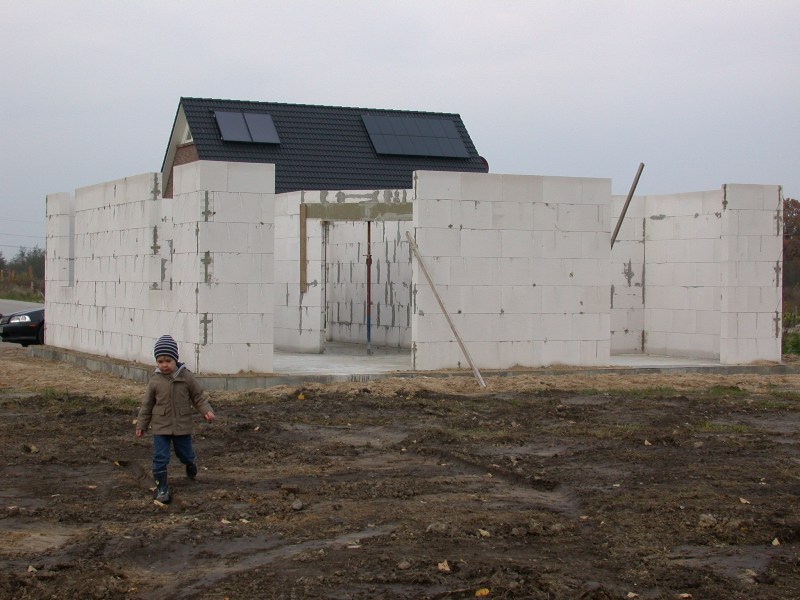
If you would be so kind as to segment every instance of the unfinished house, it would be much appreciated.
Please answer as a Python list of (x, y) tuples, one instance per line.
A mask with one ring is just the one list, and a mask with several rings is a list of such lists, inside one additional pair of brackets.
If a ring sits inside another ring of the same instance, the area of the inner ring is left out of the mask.
[(620, 222), (626, 198), (612, 195), (610, 179), (489, 173), (459, 116), (454, 114), (181, 98), (161, 171), (47, 196), (47, 345), (150, 364), (153, 341), (167, 331), (179, 341), (184, 362), (197, 373), (272, 372), (274, 351), (321, 353), (329, 342), (408, 349), (408, 369), (466, 368), (465, 349), (478, 368), (532, 367), (553, 365), (606, 366), (614, 354), (650, 354), (707, 358), (727, 365), (781, 359), (782, 196), (780, 186), (727, 184), (715, 191), (634, 197)]

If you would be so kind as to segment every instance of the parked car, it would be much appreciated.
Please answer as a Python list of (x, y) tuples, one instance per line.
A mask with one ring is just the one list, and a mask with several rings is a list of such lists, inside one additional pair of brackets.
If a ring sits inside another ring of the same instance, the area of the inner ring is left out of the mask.
[(37, 308), (20, 311), (5, 315), (0, 318), (0, 338), (3, 342), (18, 343), (25, 347), (32, 344), (44, 344), (44, 308)]

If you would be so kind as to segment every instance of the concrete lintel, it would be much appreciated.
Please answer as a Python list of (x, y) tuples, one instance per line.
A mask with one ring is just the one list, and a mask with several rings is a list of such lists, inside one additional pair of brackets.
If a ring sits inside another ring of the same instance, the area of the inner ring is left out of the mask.
[(413, 219), (413, 202), (390, 203), (373, 201), (366, 202), (350, 203), (309, 203), (305, 204), (308, 218), (314, 218), (329, 221), (409, 221)]

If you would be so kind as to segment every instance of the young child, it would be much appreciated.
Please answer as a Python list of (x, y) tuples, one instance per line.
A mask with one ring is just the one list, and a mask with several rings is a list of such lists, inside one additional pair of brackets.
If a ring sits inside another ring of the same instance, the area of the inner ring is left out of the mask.
[(193, 480), (197, 473), (196, 458), (192, 443), (193, 407), (200, 412), (207, 422), (213, 421), (215, 416), (199, 385), (190, 371), (179, 360), (178, 345), (170, 335), (163, 335), (156, 342), (154, 350), (157, 367), (149, 381), (146, 394), (139, 410), (135, 433), (136, 437), (142, 437), (150, 426), (153, 432), (153, 455), (152, 468), (157, 487), (155, 499), (163, 504), (171, 501), (167, 477), (167, 469), (170, 458), (170, 444), (174, 448), (175, 454), (185, 467), (187, 477)]

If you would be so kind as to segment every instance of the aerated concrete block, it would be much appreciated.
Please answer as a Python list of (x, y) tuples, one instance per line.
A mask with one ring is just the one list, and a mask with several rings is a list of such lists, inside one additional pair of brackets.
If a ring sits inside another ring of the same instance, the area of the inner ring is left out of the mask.
[[(462, 198), (462, 173), (433, 171), (416, 171), (413, 176), (414, 184), (414, 196), (413, 200), (424, 199), (456, 200)], [(415, 227), (417, 223), (415, 219)]]
[(461, 193), (459, 197), (463, 200), (477, 200), (493, 202), (499, 202), (503, 201), (502, 176), (500, 175), (477, 173), (460, 173), (461, 185)]
[(526, 203), (532, 206), (535, 204), (543, 201), (543, 185), (544, 177), (538, 176), (502, 174), (502, 200), (504, 203), (511, 202), (519, 202)]
[(491, 224), (491, 228), (497, 230), (522, 230), (529, 231), (533, 229), (534, 215), (534, 203), (523, 201), (516, 202), (504, 201), (502, 202), (495, 202), (491, 204), (492, 215)]

